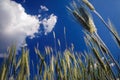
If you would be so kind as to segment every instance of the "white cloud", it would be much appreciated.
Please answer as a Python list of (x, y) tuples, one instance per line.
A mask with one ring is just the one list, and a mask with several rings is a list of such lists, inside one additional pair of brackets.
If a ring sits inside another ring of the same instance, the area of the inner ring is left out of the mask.
[[(34, 34), (37, 33), (38, 33), (39, 26), (40, 24), (39, 19), (35, 16), (30, 15), (26, 13), (25, 12), (24, 8), (19, 4), (13, 1), (8, 0), (4, 0), (0, 2), (0, 35), (1, 33), (0, 38), (1, 36), (0, 41), (0, 43), (5, 42), (6, 45), (6, 47), (8, 43), (9, 45), (13, 43), (14, 42), (18, 45), (19, 45), (24, 41), (27, 36), (34, 37)], [(6, 43), (4, 40), (6, 39), (7, 40)]]
[(54, 27), (57, 21), (57, 16), (56, 16), (53, 14), (51, 14), (48, 18), (44, 18), (42, 21), (43, 27), (44, 25), (45, 35), (53, 30)]
[[(55, 15), (53, 14), (51, 14), (49, 18), (44, 18), (43, 20), (39, 20), (39, 19), (41, 16), (40, 14), (39, 16), (27, 14), (21, 4), (14, 2), (16, 1), (6, 0), (1, 0), (0, 3), (0, 53), (3, 53), (1, 52), (5, 50), (3, 49), (8, 49), (6, 48), (14, 43), (16, 43), (17, 47), (20, 47), (23, 42), (25, 41), (26, 37), (28, 37), (28, 36), (32, 38), (35, 37), (35, 33), (40, 33), (38, 32), (40, 28), (40, 24), (43, 24), (45, 28), (45, 33), (51, 32), (57, 21), (57, 19)], [(45, 7), (43, 6), (42, 6), (43, 8)], [(47, 11), (47, 8), (46, 9)]]
[(115, 63), (110, 63), (110, 65), (111, 67), (115, 66)]
[(45, 11), (49, 11), (49, 9), (45, 6), (42, 5), (40, 6), (41, 10)]
[(41, 15), (39, 13), (38, 18), (41, 18)]

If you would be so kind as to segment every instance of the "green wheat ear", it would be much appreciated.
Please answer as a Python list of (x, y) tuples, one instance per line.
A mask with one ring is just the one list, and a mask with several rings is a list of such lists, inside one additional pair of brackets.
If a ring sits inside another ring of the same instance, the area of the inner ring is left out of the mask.
[(78, 10), (75, 10), (72, 12), (74, 16), (78, 21), (79, 23), (80, 21), (80, 23), (83, 27), (84, 29), (91, 33), (92, 33), (96, 32), (96, 28), (94, 24), (93, 20), (89, 12), (82, 6), (83, 7), (78, 7)]

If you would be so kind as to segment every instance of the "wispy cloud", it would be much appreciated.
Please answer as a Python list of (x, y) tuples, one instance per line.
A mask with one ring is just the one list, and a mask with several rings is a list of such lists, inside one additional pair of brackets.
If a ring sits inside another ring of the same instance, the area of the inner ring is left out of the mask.
[[(26, 13), (24, 7), (23, 8), (21, 4), (14, 2), (16, 1), (7, 0), (4, 0), (0, 1), (0, 53), (6, 49), (8, 49), (6, 48), (14, 43), (16, 43), (17, 47), (20, 47), (23, 42), (25, 41), (26, 37), (34, 38), (36, 33), (38, 34), (40, 29), (40, 24), (43, 24), (44, 26), (45, 31), (43, 32), (47, 33), (51, 32), (57, 21), (57, 16), (56, 16), (53, 14), (51, 14), (47, 19), (46, 17), (41, 20), (38, 19), (43, 16), (40, 13), (39, 16), (35, 15), (31, 15)], [(44, 7), (46, 6), (41, 6), (41, 8), (47, 11), (48, 11), (48, 8)]]
[(57, 16), (56, 16), (53, 14), (51, 14), (48, 18), (44, 18), (42, 21), (42, 23), (44, 27), (45, 36), (46, 34), (47, 36), (47, 33), (51, 32), (53, 29), (57, 21)]
[(41, 5), (40, 8), (41, 10), (45, 11), (49, 11), (49, 9), (45, 6)]

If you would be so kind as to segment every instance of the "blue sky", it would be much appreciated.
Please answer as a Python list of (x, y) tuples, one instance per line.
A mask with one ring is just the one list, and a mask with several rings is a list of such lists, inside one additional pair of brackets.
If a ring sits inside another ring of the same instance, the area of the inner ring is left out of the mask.
[[(44, 48), (45, 46), (49, 46), (53, 48), (54, 50), (55, 46), (55, 41), (53, 35), (53, 30), (56, 34), (56, 43), (58, 38), (59, 39), (61, 43), (61, 49), (63, 52), (65, 48), (66, 49), (65, 45), (64, 30), (64, 26), (66, 29), (66, 38), (67, 46), (70, 47), (71, 45), (71, 43), (73, 43), (75, 48), (75, 51), (84, 52), (82, 51), (87, 50), (83, 38), (84, 36), (81, 25), (75, 21), (73, 17), (66, 8), (66, 6), (68, 6), (72, 0), (24, 0), (11, 0), (13, 1), (7, 0), (2, 0), (4, 1), (0, 1), (0, 38), (0, 57), (3, 58), (5, 50), (7, 49), (7, 46), (9, 46), (15, 41), (16, 41), (17, 47), (20, 51), (21, 44), (22, 46), (25, 41), (30, 51), (30, 59), (36, 61), (37, 61), (34, 51), (34, 47), (38, 45), (36, 44), (39, 44), (39, 48), (42, 53), (44, 54)], [(90, 0), (90, 1), (95, 7), (98, 12), (102, 15), (106, 22), (109, 17), (115, 26), (119, 34), (120, 34), (120, 8), (120, 0), (114, 0), (116, 1), (110, 0)], [(92, 13), (93, 17), (93, 19), (97, 28), (98, 33), (100, 36), (110, 49), (113, 54), (113, 56), (117, 59), (118, 56), (120, 56), (120, 50), (115, 44), (115, 43), (112, 38), (111, 35), (107, 29), (100, 20), (94, 13)]]
[[(63, 51), (65, 48), (64, 30), (64, 26), (66, 28), (66, 32), (67, 46), (71, 47), (70, 46), (72, 42), (73, 43), (75, 47), (75, 51), (78, 51), (83, 52), (85, 48), (86, 50), (85, 44), (83, 38), (84, 35), (82, 31), (81, 25), (77, 23), (71, 15), (66, 8), (66, 6), (73, 0), (24, 0), (12, 0), (11, 2), (15, 2), (15, 4), (22, 4), (21, 5), (21, 7), (24, 8), (26, 15), (30, 15), (31, 17), (25, 19), (28, 21), (24, 22), (24, 25), (22, 26), (26, 26), (26, 27), (27, 28), (22, 27), (23, 31), (26, 30), (27, 30), (28, 26), (32, 26), (30, 27), (34, 30), (28, 30), (28, 32), (20, 32), (18, 33), (15, 29), (14, 33), (15, 35), (11, 34), (12, 36), (11, 38), (7, 37), (9, 36), (8, 34), (6, 38), (5, 36), (6, 42), (5, 42), (6, 44), (4, 48), (2, 43), (3, 43), (2, 37), (4, 39), (4, 38), (2, 35), (3, 33), (1, 29), (1, 32), (0, 30), (2, 38), (0, 40), (1, 54), (3, 54), (4, 50), (6, 47), (6, 46), (10, 45), (9, 42), (13, 42), (13, 40), (17, 40), (18, 48), (19, 48), (22, 43), (23, 42), (25, 41), (26, 42), (29, 49), (30, 49), (31, 57), (34, 55), (34, 48), (37, 44), (38, 42), (39, 46), (39, 50), (40, 48), (41, 52), (44, 52), (44, 47), (46, 46), (50, 46), (54, 48), (54, 40), (52, 32), (53, 30), (56, 34), (56, 39), (59, 39), (61, 43), (62, 49)], [(115, 26), (118, 32), (120, 35), (120, 29), (119, 25), (120, 19), (120, 8), (119, 10), (120, 5), (120, 1), (118, 0), (115, 1), (111, 0), (106, 0), (108, 1), (102, 0), (97, 0), (99, 1), (94, 0), (90, 0), (90, 1), (95, 7), (98, 12), (102, 15), (106, 22), (109, 17)], [(103, 39), (110, 49), (114, 56), (118, 56), (120, 51), (113, 40), (112, 40), (111, 36), (108, 31), (103, 24), (99, 19), (94, 13), (92, 13), (93, 17), (93, 18), (95, 21), (95, 25), (97, 25), (98, 34), (99, 34), (102, 39)], [(7, 23), (8, 19), (3, 20), (0, 20), (1, 24), (1, 25)], [(53, 24), (43, 23), (45, 21), (49, 21), (47, 20), (51, 19), (50, 22), (51, 22), (52, 20)], [(16, 15), (18, 20), (19, 20), (19, 14), (18, 16), (11, 11), (11, 14), (14, 18), (14, 15)], [(47, 24), (47, 26), (51, 25), (52, 27), (52, 29), (44, 26)], [(4, 11), (4, 9), (8, 10), (9, 13), (9, 10), (4, 7), (1, 8), (1, 10)], [(33, 25), (34, 25), (37, 24), (35, 30), (33, 29)], [(36, 20), (35, 16), (39, 16), (37, 15), (41, 15), (39, 19), (38, 17)], [(4, 0), (6, 1), (1, 1), (6, 3), (10, 0)], [(45, 8), (45, 7), (49, 10), (43, 9), (41, 7), (41, 6)], [(4, 6), (6, 4), (0, 4), (0, 6)], [(8, 26), (7, 30), (12, 28)], [(33, 17), (34, 17), (34, 21), (32, 21)], [(30, 25), (29, 25), (26, 23), (31, 23)], [(17, 10), (15, 8), (16, 12), (17, 14)], [(4, 19), (4, 18), (3, 16), (2, 19)], [(22, 34), (26, 33), (25, 34), (25, 35)], [(12, 16), (11, 19), (12, 21)], [(32, 22), (29, 21), (31, 20)], [(18, 37), (19, 34), (19, 39)], [(33, 37), (32, 39), (30, 38)], [(10, 4), (12, 3), (8, 3)], [(17, 5), (13, 5), (15, 6)], [(23, 17), (25, 17), (24, 15)], [(4, 17), (6, 18), (8, 17)], [(17, 21), (16, 23), (18, 23)], [(7, 26), (6, 24), (5, 26)], [(39, 28), (38, 26), (39, 24)], [(1, 26), (0, 28), (2, 28)], [(34, 34), (35, 32), (35, 36)], [(12, 37), (13, 39), (11, 39)], [(8, 43), (6, 43), (7, 41)], [(21, 19), (20, 20), (21, 22)], [(41, 21), (38, 21), (39, 20)], [(26, 25), (27, 24), (27, 27)], [(13, 34), (13, 31), (12, 32)], [(46, 34), (48, 35), (45, 35)]]

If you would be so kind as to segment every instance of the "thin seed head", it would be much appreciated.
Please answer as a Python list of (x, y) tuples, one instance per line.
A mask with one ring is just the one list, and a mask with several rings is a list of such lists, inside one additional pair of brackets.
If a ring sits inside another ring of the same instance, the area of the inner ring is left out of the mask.
[(95, 10), (94, 6), (87, 0), (82, 0), (82, 2), (86, 4), (87, 7), (91, 10)]
[(116, 40), (116, 42), (120, 48), (120, 38), (117, 31), (114, 26), (110, 20), (108, 20), (109, 27), (114, 37), (114, 40)]
[(30, 75), (29, 63), (28, 54), (29, 53), (28, 50), (25, 54), (25, 59), (26, 71), (28, 78)]
[(50, 47), (48, 46), (46, 46), (45, 49), (46, 54), (50, 54)]
[(108, 51), (105, 46), (101, 45), (100, 44), (100, 48), (104, 53), (108, 54)]
[(67, 50), (65, 53), (65, 57), (69, 70), (70, 68), (70, 58)]
[(16, 65), (16, 70), (17, 70), (21, 63), (21, 59), (20, 58)]
[(64, 26), (64, 35), (66, 35), (66, 28)]
[(52, 56), (51, 60), (51, 64), (50, 68), (52, 69), (50, 69), (53, 73), (54, 71), (54, 56)]
[(44, 71), (43, 80), (47, 80), (47, 73), (48, 72)]
[(60, 41), (58, 38), (58, 42), (59, 48), (61, 46)]
[(116, 31), (115, 27), (110, 20), (109, 18), (108, 21), (109, 27), (112, 32), (114, 35), (118, 35), (117, 31)]
[(64, 59), (62, 59), (62, 65), (64, 73), (65, 77), (67, 73), (67, 67)]
[(56, 38), (55, 33), (53, 30), (53, 34), (54, 40)]
[(94, 48), (93, 49), (92, 48), (93, 52), (101, 66), (106, 72), (107, 70), (106, 65), (104, 63), (101, 59), (98, 51)]
[(66, 7), (71, 13), (72, 11), (67, 5)]
[(40, 52), (37, 48), (35, 48), (35, 52), (39, 57), (42, 61), (44, 59)]
[(51, 53), (53, 53), (53, 48), (50, 48)]
[(72, 42), (71, 46), (72, 52), (74, 49), (74, 44)]
[(1, 75), (0, 73), (1, 77), (0, 79), (3, 80), (4, 80), (4, 79), (6, 75), (6, 69), (7, 71), (6, 66), (4, 63), (3, 67)]

